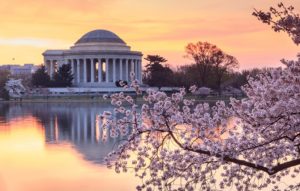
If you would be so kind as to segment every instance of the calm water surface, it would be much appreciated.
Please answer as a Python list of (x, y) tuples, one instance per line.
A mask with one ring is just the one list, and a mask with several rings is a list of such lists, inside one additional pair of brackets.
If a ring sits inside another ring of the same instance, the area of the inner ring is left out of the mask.
[(90, 191), (104, 190), (106, 191), (123, 190), (134, 190), (136, 184), (140, 181), (130, 173), (115, 174), (114, 170), (108, 169), (103, 164), (104, 157), (118, 144), (119, 140), (111, 138), (104, 142), (102, 138), (107, 132), (103, 132), (97, 120), (97, 115), (106, 110), (112, 110), (109, 104), (81, 103), (25, 103), (21, 104), (0, 104), (0, 191)]

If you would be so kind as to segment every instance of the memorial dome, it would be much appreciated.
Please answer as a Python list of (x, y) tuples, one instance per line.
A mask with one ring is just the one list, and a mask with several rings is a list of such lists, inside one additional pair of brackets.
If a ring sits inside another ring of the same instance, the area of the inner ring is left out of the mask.
[(106, 30), (94, 30), (92, 31), (91, 31), (82, 36), (75, 44), (93, 43), (119, 43), (126, 44), (121, 38), (114, 33), (110, 31)]

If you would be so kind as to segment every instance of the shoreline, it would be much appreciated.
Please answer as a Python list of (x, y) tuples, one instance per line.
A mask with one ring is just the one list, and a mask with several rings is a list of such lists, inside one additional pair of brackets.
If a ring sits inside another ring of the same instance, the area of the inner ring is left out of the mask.
[[(20, 98), (8, 100), (0, 100), (0, 104), (11, 103), (74, 103), (78, 102), (89, 103), (110, 103), (110, 99), (105, 99), (101, 96), (77, 96), (79, 97), (69, 96), (58, 97), (54, 96), (56, 97), (47, 97), (49, 98), (41, 97), (31, 97), (19, 99)], [(189, 99), (194, 99), (199, 102), (215, 102), (220, 100), (223, 101), (228, 102), (230, 101), (230, 97), (226, 96), (215, 96), (203, 98), (196, 96), (191, 95), (187, 95), (186, 98)], [(135, 100), (139, 103), (140, 103), (144, 102), (142, 96), (135, 97), (133, 96)], [(235, 97), (238, 99), (244, 98), (242, 97)]]

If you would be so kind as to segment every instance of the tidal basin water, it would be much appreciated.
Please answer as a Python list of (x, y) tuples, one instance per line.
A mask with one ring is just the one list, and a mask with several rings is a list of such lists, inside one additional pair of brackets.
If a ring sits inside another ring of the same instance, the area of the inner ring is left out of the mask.
[(109, 104), (87, 103), (13, 103), (9, 104), (0, 104), (0, 191), (95, 191), (134, 190), (139, 181), (132, 173), (123, 173), (119, 174), (115, 173), (113, 169), (108, 169), (103, 163), (104, 157), (119, 143), (121, 138), (115, 139), (108, 137), (107, 141), (103, 141), (103, 137), (108, 132), (103, 132), (96, 116), (106, 110), (113, 110)]

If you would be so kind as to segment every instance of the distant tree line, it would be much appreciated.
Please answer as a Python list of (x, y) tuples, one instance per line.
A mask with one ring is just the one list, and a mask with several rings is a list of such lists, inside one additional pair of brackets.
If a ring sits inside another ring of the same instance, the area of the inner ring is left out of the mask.
[(215, 45), (205, 42), (198, 42), (196, 43), (189, 43), (186, 47), (186, 53), (185, 57), (192, 60), (191, 64), (178, 67), (176, 70), (172, 70), (168, 65), (164, 64), (168, 60), (159, 55), (149, 55), (145, 58), (148, 62), (144, 71), (143, 78), (143, 82), (151, 86), (159, 87), (168, 86), (183, 87), (187, 88), (193, 85), (200, 87), (207, 87), (216, 90), (220, 95), (223, 88), (227, 86), (231, 86), (235, 88), (239, 88), (243, 85), (247, 83), (247, 76), (251, 75), (254, 76), (261, 71), (260, 69), (244, 70), (241, 72), (236, 71), (239, 65), (238, 60), (233, 56), (227, 54)]

